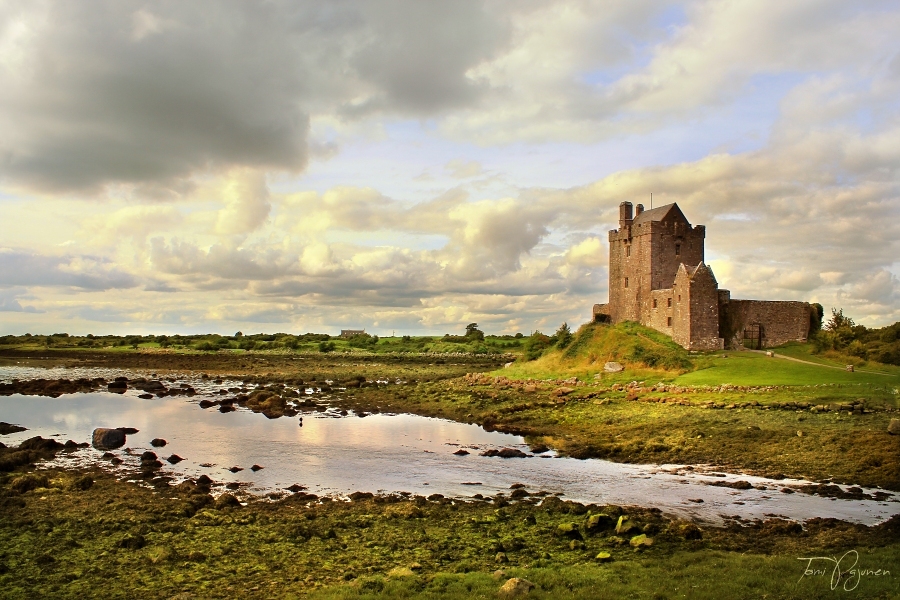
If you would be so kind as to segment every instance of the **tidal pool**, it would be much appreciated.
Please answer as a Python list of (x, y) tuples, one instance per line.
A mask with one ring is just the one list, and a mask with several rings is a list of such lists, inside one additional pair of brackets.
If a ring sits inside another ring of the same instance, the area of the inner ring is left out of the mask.
[[(105, 392), (69, 394), (56, 398), (16, 395), (0, 398), (0, 420), (28, 427), (27, 431), (0, 437), (9, 446), (36, 435), (88, 442), (95, 427), (134, 427), (140, 432), (128, 436), (126, 447), (112, 452), (124, 460), (119, 469), (137, 468), (141, 452), (152, 449), (162, 459), (174, 453), (186, 459), (175, 466), (165, 462), (161, 473), (180, 479), (206, 474), (221, 484), (236, 482), (251, 493), (268, 494), (298, 483), (317, 495), (345, 495), (353, 491), (440, 494), (455, 497), (509, 493), (511, 484), (521, 483), (531, 492), (544, 491), (582, 502), (656, 507), (667, 513), (715, 524), (726, 518), (759, 519), (776, 516), (797, 520), (826, 517), (874, 525), (900, 512), (900, 503), (893, 494), (889, 500), (844, 500), (780, 491), (784, 487), (806, 483), (798, 480), (775, 481), (746, 475), (715, 475), (704, 469), (689, 470), (675, 465), (636, 465), (556, 457), (553, 453), (508, 459), (478, 455), (486, 449), (512, 447), (531, 454), (522, 437), (485, 430), (478, 426), (406, 414), (338, 415), (335, 411), (302, 413), (302, 427), (299, 417), (274, 419), (242, 409), (228, 413), (198, 407), (199, 400), (212, 397), (213, 389), (241, 384), (227, 381), (220, 384), (192, 382), (202, 393), (192, 397), (138, 398), (139, 391), (131, 390), (122, 395)], [(60, 455), (56, 462), (62, 465), (95, 464), (114, 469), (97, 449), (87, 448)], [(742, 490), (708, 485), (715, 482), (740, 480), (753, 484), (754, 489)], [(151, 448), (152, 438), (164, 438), (168, 443), (164, 448)], [(470, 453), (463, 456), (453, 454), (462, 447)], [(249, 468), (255, 464), (264, 468), (255, 472)], [(0, 374), (0, 378), (9, 379), (9, 372)], [(231, 473), (232, 466), (244, 469)]]

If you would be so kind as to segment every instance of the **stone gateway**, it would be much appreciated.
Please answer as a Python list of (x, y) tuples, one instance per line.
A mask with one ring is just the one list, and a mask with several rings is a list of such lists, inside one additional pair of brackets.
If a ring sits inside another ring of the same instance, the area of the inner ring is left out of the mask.
[(809, 303), (792, 301), (764, 301), (731, 299), (729, 290), (721, 290), (710, 267), (704, 263), (705, 226), (692, 226), (676, 203), (649, 210), (638, 204), (635, 211), (629, 201), (620, 204), (619, 228), (609, 232), (609, 303), (593, 305), (594, 321), (613, 323), (629, 320), (636, 321), (666, 334), (683, 347), (692, 350), (710, 350), (741, 347), (755, 349), (775, 346), (791, 341), (806, 341), (810, 329), (812, 308)]

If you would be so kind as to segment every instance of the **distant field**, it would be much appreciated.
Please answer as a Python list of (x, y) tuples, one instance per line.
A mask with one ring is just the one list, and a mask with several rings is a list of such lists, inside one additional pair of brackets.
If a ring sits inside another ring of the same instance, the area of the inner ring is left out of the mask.
[[(838, 384), (867, 384), (900, 387), (900, 368), (877, 365), (877, 371), (894, 372), (888, 375), (857, 371), (852, 373), (836, 368), (830, 368), (825, 360), (803, 354), (802, 349), (792, 348), (786, 349), (785, 354), (792, 354), (799, 359), (821, 362), (822, 366), (801, 363), (794, 361), (747, 352), (729, 352), (713, 355), (698, 362), (698, 369), (677, 377), (675, 382), (687, 385), (716, 385), (727, 383), (738, 385), (793, 385)], [(876, 370), (875, 367), (864, 367), (862, 371)], [(775, 349), (776, 355), (782, 349)]]

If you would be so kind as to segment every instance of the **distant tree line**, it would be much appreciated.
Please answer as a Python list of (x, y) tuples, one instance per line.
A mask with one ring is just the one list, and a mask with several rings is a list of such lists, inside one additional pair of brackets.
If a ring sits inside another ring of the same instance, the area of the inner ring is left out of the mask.
[(887, 364), (900, 365), (900, 322), (878, 329), (856, 324), (852, 318), (844, 315), (843, 309), (831, 309), (831, 316), (818, 332), (811, 336), (810, 340), (814, 347), (814, 351), (818, 353), (834, 352)]

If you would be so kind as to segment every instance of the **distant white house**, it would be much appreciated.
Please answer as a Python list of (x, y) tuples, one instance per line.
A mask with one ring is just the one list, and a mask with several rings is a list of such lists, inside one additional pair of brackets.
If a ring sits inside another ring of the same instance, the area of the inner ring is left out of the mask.
[(343, 338), (350, 338), (359, 335), (365, 334), (365, 330), (341, 330), (340, 337)]

